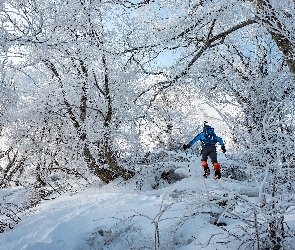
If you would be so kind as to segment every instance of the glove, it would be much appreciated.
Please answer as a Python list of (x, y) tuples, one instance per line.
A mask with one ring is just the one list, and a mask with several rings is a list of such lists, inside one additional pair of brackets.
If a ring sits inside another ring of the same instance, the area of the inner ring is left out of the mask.
[(225, 146), (221, 146), (221, 149), (224, 154), (226, 151)]
[(189, 146), (191, 145), (186, 144), (188, 145), (184, 144), (186, 145), (183, 145), (183, 149), (185, 150), (191, 147)]

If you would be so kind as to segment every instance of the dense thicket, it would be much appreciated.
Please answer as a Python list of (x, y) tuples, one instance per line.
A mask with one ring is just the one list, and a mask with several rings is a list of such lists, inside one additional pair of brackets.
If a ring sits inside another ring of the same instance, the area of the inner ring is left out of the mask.
[[(295, 18), (294, 1), (257, 0), (191, 1), (176, 0), (160, 1), (72, 1), (14, 0), (0, 2), (1, 29), (0, 33), (1, 71), (0, 102), (1, 150), (1, 186), (20, 185), (33, 185), (37, 187), (52, 185), (53, 178), (63, 179), (72, 178), (77, 180), (95, 178), (107, 183), (119, 177), (127, 180), (134, 177), (137, 170), (131, 159), (143, 159), (153, 150), (177, 150), (201, 125), (204, 119), (218, 127), (227, 129), (223, 135), (226, 139), (228, 151), (246, 166), (252, 166), (261, 191), (261, 203), (265, 203), (263, 189), (271, 195), (271, 214), (276, 213), (280, 208), (275, 203), (279, 196), (292, 191), (278, 193), (276, 185), (292, 185), (293, 177), (287, 178), (284, 183), (278, 183), (280, 174), (289, 175), (294, 166), (294, 108), (295, 42), (294, 32)], [(269, 233), (274, 240), (265, 244), (280, 245), (282, 234), (275, 235), (282, 222), (280, 217), (273, 221), (269, 221)], [(219, 114), (218, 118), (212, 115), (213, 109)]]

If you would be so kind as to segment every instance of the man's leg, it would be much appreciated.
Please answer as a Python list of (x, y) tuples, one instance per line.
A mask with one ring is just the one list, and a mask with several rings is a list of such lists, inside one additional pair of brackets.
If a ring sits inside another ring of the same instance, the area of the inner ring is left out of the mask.
[(221, 173), (220, 169), (221, 171), (220, 165), (217, 160), (217, 156), (216, 147), (214, 147), (210, 152), (209, 156), (212, 162), (215, 173), (215, 177), (216, 179), (220, 179), (221, 177)]
[(207, 178), (208, 175), (210, 175), (210, 169), (209, 169), (207, 161), (208, 157), (208, 156), (210, 152), (208, 149), (208, 147), (202, 147), (202, 151), (201, 152), (202, 156), (201, 163), (204, 170), (204, 172), (203, 177), (206, 178)]
[(215, 176), (216, 179), (220, 179), (221, 177), (220, 164), (217, 162), (216, 162), (212, 165), (214, 166)]

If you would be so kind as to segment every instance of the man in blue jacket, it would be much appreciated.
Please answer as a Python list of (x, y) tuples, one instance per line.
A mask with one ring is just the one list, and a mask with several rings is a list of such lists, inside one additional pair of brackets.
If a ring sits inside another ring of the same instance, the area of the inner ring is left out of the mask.
[(224, 143), (221, 137), (219, 137), (215, 134), (214, 130), (215, 129), (205, 123), (208, 123), (206, 122), (205, 121), (203, 130), (204, 131), (199, 134), (191, 141), (187, 144), (183, 145), (184, 150), (185, 150), (193, 145), (198, 141), (201, 141), (202, 151), (201, 149), (202, 160), (201, 158), (202, 164), (201, 162), (203, 169), (204, 167), (204, 173), (203, 177), (206, 178), (210, 174), (210, 170), (208, 166), (207, 160), (209, 155), (212, 162), (214, 169), (215, 173), (215, 177), (216, 179), (220, 179), (221, 178), (220, 165), (217, 160), (216, 144), (218, 143), (221, 145), (221, 149), (224, 154), (226, 151)]

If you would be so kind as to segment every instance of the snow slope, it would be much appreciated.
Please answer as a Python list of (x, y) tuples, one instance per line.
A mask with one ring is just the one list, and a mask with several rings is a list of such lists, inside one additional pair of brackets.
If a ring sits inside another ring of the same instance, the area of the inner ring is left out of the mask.
[[(102, 186), (92, 186), (78, 193), (59, 196), (52, 200), (47, 200), (31, 210), (31, 216), (23, 220), (12, 230), (0, 235), (0, 250), (12, 250), (29, 249), (33, 250), (72, 249), (110, 249), (114, 250), (131, 249), (178, 249), (185, 250), (206, 249), (210, 250), (237, 249), (241, 242), (233, 240), (228, 245), (228, 235), (224, 228), (233, 228), (241, 222), (224, 217), (214, 200), (216, 193), (227, 190), (232, 193), (237, 193), (241, 194), (254, 191), (250, 187), (226, 178), (215, 180), (211, 178), (206, 179), (202, 178), (202, 170), (199, 166), (199, 160), (190, 162), (190, 174), (186, 165), (178, 170), (186, 173), (189, 177), (158, 190), (142, 191), (135, 190), (133, 182), (122, 185), (118, 182)], [(217, 226), (216, 223), (224, 222), (228, 226)]]

